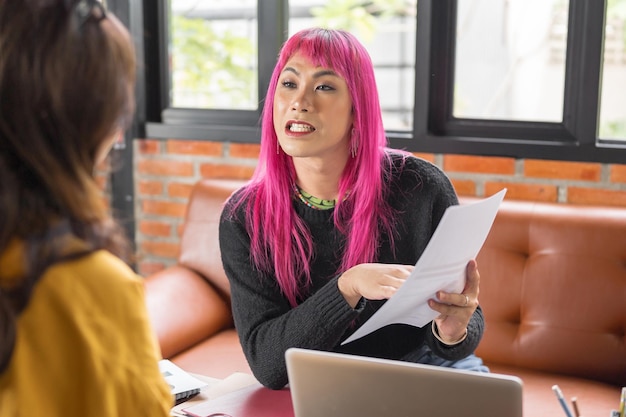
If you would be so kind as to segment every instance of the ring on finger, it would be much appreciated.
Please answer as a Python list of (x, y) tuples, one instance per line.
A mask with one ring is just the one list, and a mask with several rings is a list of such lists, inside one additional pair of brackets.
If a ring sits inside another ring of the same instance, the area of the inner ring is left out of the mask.
[(462, 294), (465, 296), (465, 302), (464, 306), (467, 306), (469, 303), (469, 298), (466, 294)]

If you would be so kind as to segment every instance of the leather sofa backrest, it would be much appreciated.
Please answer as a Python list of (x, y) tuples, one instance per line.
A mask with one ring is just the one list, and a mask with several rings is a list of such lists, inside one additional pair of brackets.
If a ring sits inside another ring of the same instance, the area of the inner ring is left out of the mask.
[(230, 287), (222, 265), (218, 238), (219, 232), (219, 221), (223, 205), (233, 191), (244, 185), (246, 181), (232, 180), (226, 180), (204, 179), (195, 184), (189, 200), (180, 247), (179, 264), (189, 268), (201, 274), (220, 292), (229, 299), (230, 295)]
[(479, 300), (486, 318), (486, 331), (477, 352), (486, 362), (506, 364), (588, 378), (626, 386), (626, 210), (618, 208), (580, 206), (503, 201), (491, 231), (477, 259), (481, 279)]

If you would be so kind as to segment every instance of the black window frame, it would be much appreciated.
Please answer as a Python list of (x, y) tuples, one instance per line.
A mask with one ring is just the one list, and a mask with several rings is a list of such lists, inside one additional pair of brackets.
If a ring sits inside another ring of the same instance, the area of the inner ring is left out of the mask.
[[(563, 113), (563, 123), (475, 119), (459, 119), (452, 116), (454, 73), (454, 56), (457, 0), (418, 0), (417, 12), (416, 55), (414, 118), (412, 131), (386, 131), (391, 146), (416, 152), (447, 153), (609, 163), (623, 163), (626, 159), (626, 145), (623, 141), (597, 140), (597, 128), (599, 109), (606, 0), (570, 0)], [(278, 52), (288, 33), (289, 0), (257, 0), (259, 52), (259, 111), (168, 108), (168, 60), (167, 42), (168, 36), (166, 1), (150, 2), (144, 0), (144, 34), (146, 66), (146, 108), (145, 137), (258, 143), (260, 139), (260, 108)]]
[(417, 42), (416, 51), (420, 64), (416, 69), (416, 84), (413, 138), (400, 139), (390, 138), (392, 146), (425, 152), (471, 154), (478, 155), (612, 163), (623, 163), (626, 159), (626, 146), (624, 142), (606, 140), (596, 141), (602, 69), (603, 37), (605, 23), (606, 1), (570, 0), (563, 113), (563, 123), (466, 119), (454, 118), (452, 114), (455, 56), (455, 37), (457, 0), (419, 0), (418, 5)]
[[(148, 76), (147, 83), (158, 87), (154, 90), (148, 89), (146, 100), (152, 104), (147, 115), (146, 128), (146, 137), (157, 138), (178, 138), (185, 139), (242, 142), (252, 143), (260, 141), (260, 121), (263, 102), (276, 61), (277, 56), (287, 34), (288, 12), (288, 0), (257, 0), (258, 54), (258, 97), (260, 98), (257, 110), (191, 109), (170, 107), (169, 99), (170, 83), (168, 69), (169, 12), (166, 6), (167, 1), (158, 1), (158, 7), (153, 11), (157, 12), (145, 21), (146, 29), (156, 35), (151, 37), (151, 45), (147, 46), (151, 52), (150, 57), (153, 70)], [(144, 0), (144, 7), (149, 8), (148, 3), (153, 6), (154, 1)]]

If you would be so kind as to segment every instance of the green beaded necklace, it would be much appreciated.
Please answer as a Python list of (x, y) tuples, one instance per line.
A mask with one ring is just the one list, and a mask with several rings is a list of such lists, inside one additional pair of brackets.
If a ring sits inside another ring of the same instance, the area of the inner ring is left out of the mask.
[(315, 197), (303, 190), (294, 183), (294, 189), (297, 196), (301, 201), (305, 203), (308, 207), (319, 210), (327, 210), (335, 207), (336, 201), (334, 200), (326, 200)]

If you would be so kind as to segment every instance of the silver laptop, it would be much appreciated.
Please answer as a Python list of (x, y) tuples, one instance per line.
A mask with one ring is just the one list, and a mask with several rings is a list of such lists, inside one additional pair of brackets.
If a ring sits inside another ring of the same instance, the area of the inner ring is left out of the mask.
[(522, 417), (522, 381), (517, 377), (505, 375), (474, 372), (434, 366), (303, 349), (291, 348), (286, 353), (288, 376), (295, 417), (518, 417)]

